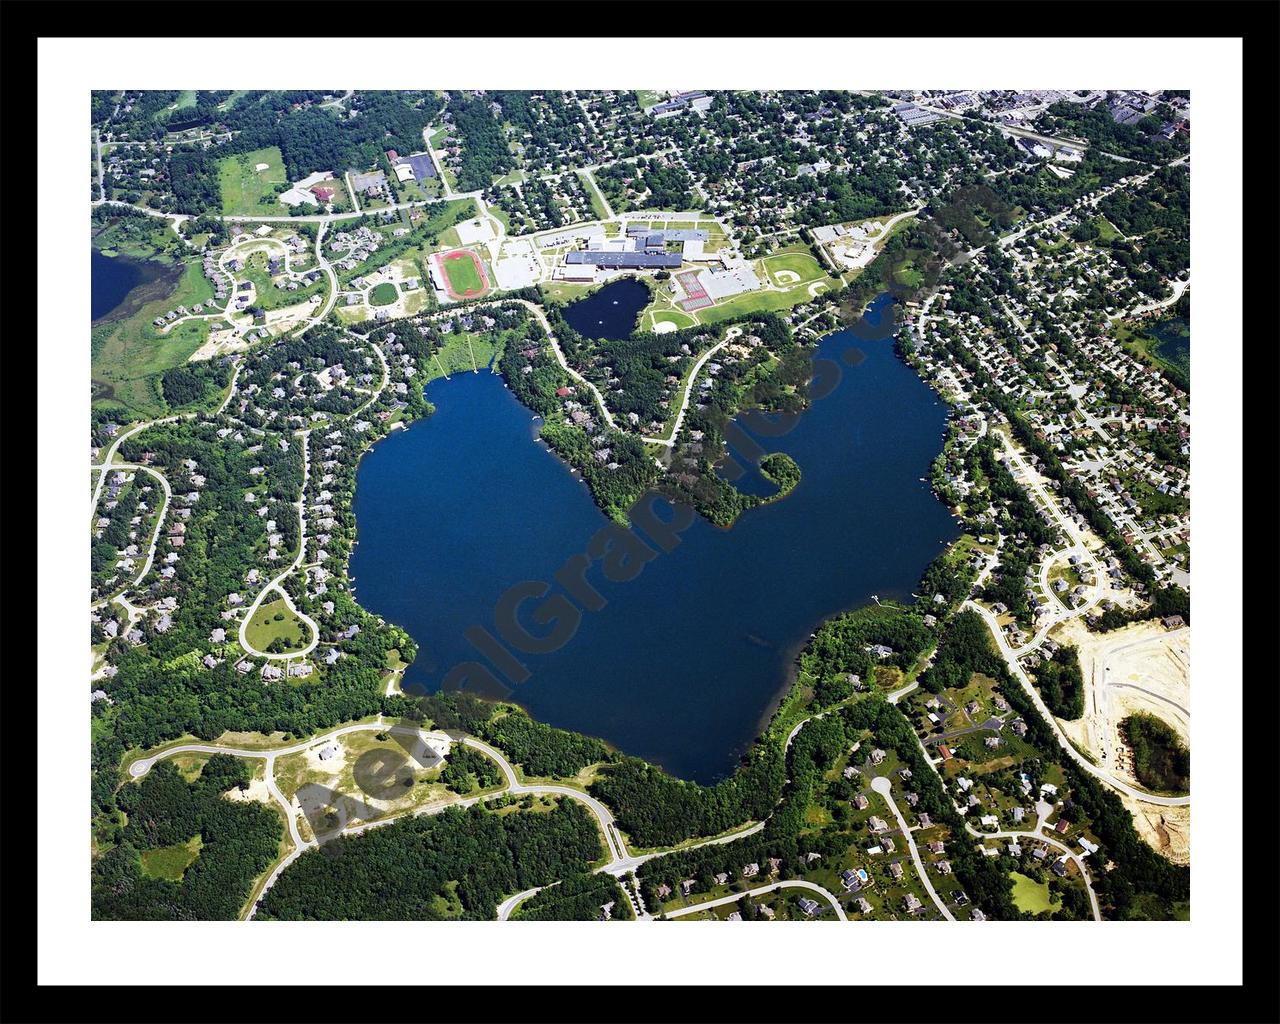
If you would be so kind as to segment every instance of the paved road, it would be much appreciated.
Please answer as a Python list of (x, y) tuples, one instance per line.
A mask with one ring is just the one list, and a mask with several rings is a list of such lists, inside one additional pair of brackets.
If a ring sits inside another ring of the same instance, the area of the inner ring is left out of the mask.
[[(1089, 148), (1089, 141), (1082, 139), (1078, 140), (1052, 137), (1029, 130), (1010, 125), (1001, 124), (996, 126), (1005, 132), (1056, 146), (1063, 146), (1083, 152)], [(915, 101), (915, 106), (951, 119), (973, 121), (991, 128), (992, 122), (983, 118), (973, 117), (946, 109)]]
[(1125, 314), (1119, 314), (1112, 319), (1120, 319), (1137, 316), (1164, 308), (1175, 304), (1190, 285), (1190, 277), (1185, 280), (1177, 280), (1173, 282), (1171, 295), (1163, 299), (1137, 306)]
[(937, 893), (928, 875), (914, 839), (904, 817), (895, 802), (892, 796), (890, 779), (886, 776), (877, 776), (871, 780), (871, 786), (885, 801), (896, 820), (899, 828), (907, 844), (917, 872), (927, 892), (934, 904), (945, 920), (955, 921), (954, 916)]
[(516, 906), (540, 891), (543, 887), (539, 886), (529, 889), (510, 897), (502, 902), (497, 909), (497, 921), (507, 921)]
[(1063, 751), (1082, 769), (1118, 791), (1138, 801), (1165, 806), (1184, 806), (1190, 803), (1190, 796), (1172, 797), (1157, 796), (1135, 788), (1120, 780), (1097, 766), (1080, 754), (1063, 733), (1057, 722), (1019, 662), (1015, 652), (1009, 645), (993, 614), (987, 609), (971, 601), (967, 601), (965, 607), (972, 609), (982, 616), (994, 638), (998, 648), (1013, 674), (1054, 733)]
[(668, 920), (702, 911), (714, 907), (735, 902), (745, 896), (757, 896), (784, 888), (801, 888), (818, 894), (828, 902), (841, 921), (848, 921), (847, 916), (837, 897), (820, 885), (804, 880), (784, 880), (694, 905), (667, 912), (665, 916)]
[[(133, 580), (125, 584), (121, 591), (121, 596), (140, 584), (152, 567), (172, 495), (168, 481), (160, 472), (148, 466), (127, 464), (112, 466), (113, 470), (145, 471), (157, 479), (163, 489), (164, 497), (156, 522), (146, 559), (141, 569)], [(103, 600), (91, 606), (95, 608), (110, 602)]]
[(643, 437), (643, 441), (673, 448), (675, 439), (679, 434), (683, 420), (686, 414), (693, 387), (701, 370), (711, 357), (728, 343), (742, 334), (743, 329), (737, 325), (727, 330), (723, 339), (704, 353), (693, 366), (684, 384), (682, 401), (671, 430), (669, 438)]
[(1027, 831), (1023, 832), (1003, 831), (987, 832), (976, 829), (970, 824), (966, 822), (966, 829), (972, 835), (983, 838), (999, 838), (1028, 839), (1042, 842), (1059, 850), (1076, 863), (1086, 887), (1090, 901), (1094, 921), (1102, 921), (1098, 900), (1092, 886), (1091, 877), (1084, 863), (1084, 858), (1071, 850), (1060, 841), (1039, 831)]
[(558, 364), (574, 379), (588, 388), (594, 396), (604, 419), (612, 429), (619, 429), (597, 387), (568, 364), (555, 336), (545, 315), (539, 306), (527, 300), (519, 299), (507, 300), (517, 302), (531, 311), (544, 328)]
[(321, 222), (318, 227), (315, 248), (318, 266), (325, 273), (329, 280), (329, 292), (327, 300), (313, 318), (309, 321), (308, 326), (313, 326), (324, 320), (332, 310), (336, 302), (339, 288), (339, 284), (337, 276), (329, 262), (323, 254), (322, 241), (328, 222)]
[(322, 108), (327, 108), (332, 107), (342, 109), (345, 103), (353, 94), (353, 89), (347, 89), (342, 96), (318, 105)]
[(236, 392), (239, 375), (243, 364), (238, 362), (234, 365), (233, 374), (227, 394), (223, 401), (215, 412), (215, 416), (220, 415), (224, 412), (230, 403)]
[[(306, 537), (306, 491), (309, 474), (308, 430), (302, 430), (293, 435), (301, 441), (303, 461), (303, 475), (299, 501), (295, 504), (299, 517), (299, 536), (297, 553), (293, 561), (263, 587), (247, 610), (240, 624), (238, 636), (241, 647), (250, 654), (273, 660), (288, 660), (304, 657), (315, 649), (319, 642), (320, 631), (317, 623), (306, 614), (298, 609), (282, 584), (285, 579), (300, 567), (305, 553)], [(275, 653), (260, 651), (250, 644), (247, 632), (249, 624), (269, 592), (274, 592), (284, 599), (291, 611), (308, 626), (311, 632), (311, 640), (305, 648), (287, 653)]]

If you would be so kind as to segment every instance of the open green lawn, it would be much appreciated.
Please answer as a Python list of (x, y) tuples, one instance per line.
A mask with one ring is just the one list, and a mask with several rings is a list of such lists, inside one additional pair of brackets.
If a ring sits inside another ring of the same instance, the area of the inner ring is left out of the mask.
[(312, 295), (325, 293), (328, 286), (328, 278), (325, 274), (311, 284), (302, 286), (295, 290), (277, 289), (268, 272), (268, 254), (263, 251), (256, 251), (247, 258), (243, 267), (237, 276), (237, 280), (251, 280), (255, 287), (255, 298), (252, 305), (267, 310), (285, 308), (306, 302)]
[[(324, 181), (318, 182), (314, 187), (320, 187), (332, 189), (334, 193), (332, 201), (334, 212), (350, 212), (353, 208), (344, 178), (331, 178)], [(411, 198), (424, 198), (419, 195)], [(317, 212), (314, 208), (308, 212)], [(318, 212), (324, 212), (322, 207)]]
[(292, 611), (282, 597), (262, 605), (249, 623), (246, 633), (249, 642), (256, 650), (267, 651), (276, 639), (283, 639), (287, 645), (284, 652), (303, 649), (310, 640), (310, 633), (307, 627)]
[(1019, 910), (1029, 913), (1035, 914), (1052, 909), (1057, 904), (1052, 902), (1047, 882), (1038, 883), (1029, 877), (1018, 872), (1011, 872), (1009, 876), (1013, 879), (1012, 900)]
[(607, 210), (603, 198), (591, 177), (583, 172), (578, 172), (585, 190), (590, 200), (594, 214), (597, 219), (604, 219), (607, 215)]
[(760, 261), (772, 283), (785, 287), (801, 283), (805, 283), (820, 279), (824, 276), (824, 271), (815, 258), (808, 251), (787, 251), (765, 257)]
[(653, 311), (652, 318), (654, 324), (667, 322), (675, 324), (677, 329), (682, 329), (695, 326), (697, 322), (692, 316), (675, 310), (667, 310), (663, 311)]
[(218, 106), (218, 110), (227, 110), (236, 104), (241, 97), (247, 94), (248, 90), (234, 90), (229, 97)]
[(457, 258), (444, 258), (443, 263), (445, 273), (454, 292), (463, 296), (470, 294), (479, 295), (483, 288), (483, 282), (473, 260), (464, 256)]
[[(219, 160), (219, 179), (223, 215), (265, 213), (280, 213), (282, 208), (276, 200), (276, 186), (287, 182), (280, 147), (272, 146)], [(267, 164), (264, 170), (256, 170), (258, 164)]]
[(186, 869), (196, 860), (203, 845), (202, 836), (196, 835), (185, 843), (141, 851), (141, 867), (143, 875), (153, 878), (180, 881)]
[(388, 282), (384, 282), (375, 286), (369, 294), (370, 305), (379, 306), (389, 305), (395, 302), (398, 296), (396, 286)]
[(445, 335), (444, 342), (436, 356), (429, 360), (425, 368), (428, 381), (444, 376), (466, 371), (483, 370), (490, 364), (499, 348), (492, 335), (464, 333)]
[(908, 288), (918, 288), (923, 282), (924, 276), (914, 265), (914, 260), (905, 260), (895, 266), (892, 271), (894, 279), (898, 284)]
[[(816, 282), (807, 282), (784, 291), (757, 291), (734, 296), (715, 305), (698, 311), (700, 322), (711, 323), (742, 314), (787, 310), (810, 299), (809, 287)], [(827, 289), (835, 288), (836, 282), (832, 279), (823, 277)]]
[(1105, 244), (1108, 244), (1118, 237), (1121, 237), (1120, 233), (1106, 217), (1100, 215), (1094, 218), (1094, 222), (1099, 231), (1098, 241)]
[(545, 299), (552, 302), (569, 303), (582, 297), (599, 287), (599, 285), (559, 281), (543, 282), (538, 285), (539, 290)]
[(637, 90), (637, 96), (638, 104), (642, 110), (647, 110), (661, 102), (666, 98), (665, 93), (652, 90)]

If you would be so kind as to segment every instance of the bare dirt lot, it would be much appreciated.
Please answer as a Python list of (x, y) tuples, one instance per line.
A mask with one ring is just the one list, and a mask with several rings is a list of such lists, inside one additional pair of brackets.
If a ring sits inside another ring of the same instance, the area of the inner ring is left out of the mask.
[(1123, 803), (1132, 815), (1136, 830), (1154, 849), (1175, 864), (1185, 865), (1190, 863), (1190, 806), (1159, 807), (1122, 797)]
[(1055, 639), (1077, 646), (1085, 685), (1085, 715), (1076, 723), (1062, 723), (1065, 732), (1104, 767), (1135, 783), (1130, 755), (1119, 733), (1122, 720), (1135, 712), (1149, 713), (1168, 723), (1190, 747), (1189, 685), (1190, 627), (1167, 631), (1157, 622), (1138, 623), (1110, 633), (1089, 633), (1080, 620), (1072, 620), (1055, 632)]

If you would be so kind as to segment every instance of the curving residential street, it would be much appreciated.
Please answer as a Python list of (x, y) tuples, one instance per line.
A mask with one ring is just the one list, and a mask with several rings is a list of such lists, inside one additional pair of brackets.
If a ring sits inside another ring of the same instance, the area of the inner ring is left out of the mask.
[(892, 796), (890, 779), (886, 776), (876, 776), (871, 781), (871, 788), (883, 798), (891, 811), (907, 844), (917, 872), (926, 890), (934, 904), (945, 920), (955, 921), (954, 917), (934, 888), (919, 854), (917, 846), (905, 819)]
[(784, 880), (668, 912), (664, 915), (667, 920), (688, 915), (736, 901), (744, 897), (753, 897), (784, 888), (798, 888), (817, 893), (827, 901), (840, 921), (848, 921), (847, 915), (836, 897), (824, 887), (805, 880)]
[[(115, 470), (145, 471), (158, 480), (164, 492), (163, 502), (159, 511), (146, 558), (141, 569), (134, 578), (124, 584), (117, 597), (122, 596), (134, 587), (139, 586), (152, 567), (172, 495), (169, 483), (163, 474), (148, 466), (128, 464), (117, 464), (110, 467)], [(91, 608), (100, 607), (110, 603), (115, 598), (102, 600), (93, 604)]]
[(1190, 796), (1168, 797), (1151, 794), (1133, 787), (1100, 768), (1083, 756), (1067, 738), (1018, 660), (1017, 654), (1009, 645), (993, 613), (970, 599), (965, 602), (965, 607), (976, 611), (986, 622), (999, 651), (1028, 696), (1054, 733), (1063, 751), (1082, 769), (1118, 791), (1138, 801), (1165, 806), (1181, 806), (1190, 804)]
[(723, 339), (704, 353), (693, 366), (683, 387), (684, 394), (668, 438), (642, 437), (643, 441), (674, 448), (675, 439), (679, 434), (689, 403), (693, 386), (701, 369), (714, 354), (735, 338), (742, 334), (742, 327), (734, 326), (727, 330)]
[(510, 301), (516, 302), (530, 310), (544, 329), (558, 363), (572, 378), (587, 387), (594, 396), (604, 419), (612, 429), (619, 429), (606, 405), (604, 398), (596, 386), (571, 367), (569, 366), (545, 315), (539, 306), (527, 300), (515, 299)]
[(497, 921), (508, 921), (511, 914), (518, 905), (540, 891), (544, 887), (534, 887), (510, 897), (502, 902), (497, 909)]
[[(303, 474), (299, 500), (296, 504), (299, 517), (299, 532), (298, 549), (293, 561), (263, 587), (256, 596), (241, 620), (238, 634), (240, 646), (249, 654), (273, 660), (287, 660), (305, 656), (315, 649), (319, 642), (320, 632), (318, 625), (305, 613), (299, 610), (282, 584), (285, 579), (301, 566), (305, 552), (306, 538), (306, 491), (309, 475), (309, 459), (308, 442), (310, 434), (309, 430), (301, 430), (294, 435), (301, 440), (303, 463)], [(285, 653), (274, 653), (261, 651), (251, 645), (247, 635), (248, 625), (268, 594), (273, 591), (279, 594), (293, 613), (306, 624), (311, 632), (311, 641), (305, 648)]]
[(997, 838), (1030, 839), (1042, 842), (1059, 850), (1075, 863), (1080, 871), (1089, 897), (1094, 920), (1100, 922), (1102, 919), (1097, 898), (1092, 886), (1091, 877), (1084, 863), (1084, 858), (1070, 850), (1065, 844), (1053, 837), (1043, 834), (1038, 825), (1037, 830), (1020, 832), (1008, 831), (981, 832), (970, 824), (966, 823), (966, 829), (971, 835), (981, 838)]

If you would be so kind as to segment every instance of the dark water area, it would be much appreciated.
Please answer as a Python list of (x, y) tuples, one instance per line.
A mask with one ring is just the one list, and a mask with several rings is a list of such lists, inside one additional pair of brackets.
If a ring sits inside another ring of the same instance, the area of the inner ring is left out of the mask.
[(650, 292), (646, 286), (634, 278), (621, 278), (596, 292), (565, 307), (562, 312), (566, 321), (581, 335), (588, 338), (621, 339), (629, 337), (635, 329), (639, 314), (650, 301)]
[(1150, 332), (1156, 340), (1155, 354), (1188, 374), (1190, 370), (1190, 348), (1189, 323), (1183, 318), (1172, 318), (1157, 323)]
[[(795, 658), (815, 627), (834, 614), (867, 603), (873, 596), (908, 600), (924, 568), (960, 531), (924, 480), (943, 440), (947, 409), (893, 350), (893, 340), (860, 341), (842, 331), (823, 340), (816, 355), (841, 366), (838, 386), (810, 406), (787, 436), (761, 439), (763, 448), (790, 453), (802, 469), (802, 480), (786, 499), (747, 512), (727, 531), (696, 517), (671, 552), (659, 551), (630, 582), (607, 582), (597, 561), (585, 576), (607, 602), (599, 611), (583, 611), (575, 634), (558, 649), (546, 654), (517, 653), (531, 675), (510, 694), (542, 721), (604, 738), (623, 751), (654, 761), (679, 776), (709, 783), (731, 772), (793, 676)], [(476, 624), (498, 636), (496, 605), (507, 588), (524, 581), (545, 581), (550, 589), (520, 606), (519, 621), (535, 637), (548, 634), (554, 623), (537, 623), (538, 608), (565, 591), (554, 575), (607, 524), (578, 476), (535, 439), (538, 423), (492, 373), (437, 379), (426, 388), (437, 413), (377, 443), (360, 464), (354, 505), (359, 539), (351, 564), (361, 605), (404, 627), (421, 646), (405, 687), (438, 690), (445, 672), (461, 662), (485, 660), (463, 634)]]
[(144, 304), (171, 291), (182, 271), (181, 265), (170, 265), (153, 261), (141, 261), (122, 256), (108, 256), (91, 246), (91, 318), (94, 323), (110, 319), (114, 320), (129, 316)]

